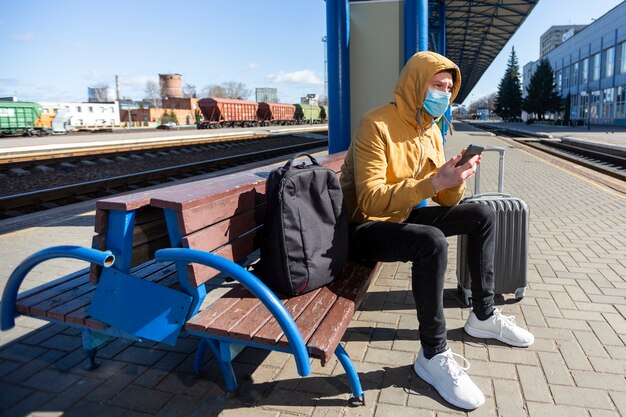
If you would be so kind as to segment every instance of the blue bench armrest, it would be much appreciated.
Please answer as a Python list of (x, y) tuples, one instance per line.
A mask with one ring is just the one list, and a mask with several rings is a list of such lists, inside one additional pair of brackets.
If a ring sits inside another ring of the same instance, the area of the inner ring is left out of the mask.
[(295, 358), (298, 371), (301, 376), (309, 376), (310, 370), (309, 355), (300, 332), (293, 319), (278, 298), (265, 284), (247, 270), (236, 263), (214, 254), (192, 249), (160, 249), (155, 254), (156, 261), (190, 262), (202, 264), (229, 274), (238, 281), (264, 304), (276, 319), (281, 327), (287, 338), (293, 354)]
[(113, 265), (115, 261), (114, 255), (109, 251), (102, 251), (94, 249), (76, 246), (56, 246), (41, 250), (31, 255), (19, 264), (11, 274), (4, 289), (2, 296), (2, 304), (0, 314), (0, 330), (8, 330), (14, 327), (15, 323), (15, 305), (19, 288), (27, 274), (37, 265), (47, 260), (58, 258), (68, 258), (81, 260), (104, 267), (109, 267)]

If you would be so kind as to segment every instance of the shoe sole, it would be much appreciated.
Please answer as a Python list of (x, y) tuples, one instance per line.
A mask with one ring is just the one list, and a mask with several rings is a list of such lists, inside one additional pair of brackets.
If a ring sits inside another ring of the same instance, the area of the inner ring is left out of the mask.
[(510, 340), (504, 337), (495, 334), (491, 332), (473, 328), (473, 327), (466, 325), (464, 327), (464, 331), (471, 336), (476, 338), (493, 339), (497, 340), (511, 346), (520, 347), (527, 347), (533, 344), (534, 340), (530, 342), (526, 343), (519, 342)]
[(431, 377), (430, 373), (426, 370), (416, 361), (413, 367), (415, 373), (422, 379), (436, 389), (440, 396), (449, 403), (459, 408), (467, 410), (473, 410), (479, 407), (484, 404), (484, 401), (476, 406), (460, 402), (454, 398), (450, 398), (445, 392), (443, 392)]

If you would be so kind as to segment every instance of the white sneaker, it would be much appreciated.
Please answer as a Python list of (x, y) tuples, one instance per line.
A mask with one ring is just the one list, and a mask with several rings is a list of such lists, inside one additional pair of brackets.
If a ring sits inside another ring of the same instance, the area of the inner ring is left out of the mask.
[[(452, 353), (450, 349), (436, 355), (429, 360), (425, 357), (421, 348), (417, 359), (414, 365), (414, 369), (418, 376), (435, 388), (446, 401), (460, 408), (472, 410), (484, 404), (485, 400), (484, 395), (465, 372), (469, 367), (469, 363), (465, 358), (460, 355)], [(454, 358), (455, 356), (460, 358), (468, 365), (465, 367), (461, 367)]]
[(526, 347), (532, 345), (534, 341), (534, 336), (528, 331), (516, 325), (514, 316), (505, 316), (496, 308), (492, 316), (483, 321), (479, 320), (473, 311), (471, 313), (464, 327), (465, 332), (474, 337), (479, 338), (491, 338), (496, 339), (506, 344), (518, 347)]

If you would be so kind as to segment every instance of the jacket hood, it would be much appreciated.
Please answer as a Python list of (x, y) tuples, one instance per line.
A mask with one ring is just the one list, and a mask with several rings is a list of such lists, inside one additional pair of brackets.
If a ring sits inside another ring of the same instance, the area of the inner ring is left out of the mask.
[[(450, 104), (454, 101), (460, 89), (461, 83), (461, 74), (457, 65), (447, 58), (434, 52), (428, 51), (415, 53), (409, 60), (401, 71), (397, 85), (394, 91), (394, 97), (399, 114), (402, 120), (411, 125), (417, 127), (417, 115), (418, 110), (423, 108), (423, 104), (428, 86), (431, 79), (435, 74), (445, 70), (450, 70), (455, 74), (453, 87), (451, 93)], [(432, 117), (425, 112), (422, 112), (421, 119), (427, 122), (428, 126), (432, 121)]]

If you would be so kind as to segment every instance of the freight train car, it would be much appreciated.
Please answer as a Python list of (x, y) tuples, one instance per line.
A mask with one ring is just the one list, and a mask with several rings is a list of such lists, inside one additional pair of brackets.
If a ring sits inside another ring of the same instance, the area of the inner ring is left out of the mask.
[(198, 101), (198, 105), (204, 117), (204, 121), (197, 126), (199, 129), (203, 129), (221, 127), (243, 127), (258, 126), (257, 113), (258, 107), (258, 103), (252, 101), (220, 98), (205, 98)]
[(322, 106), (310, 104), (296, 104), (295, 118), (298, 124), (311, 124), (324, 123), (327, 117), (326, 108)]
[(26, 135), (30, 136), (35, 135), (46, 135), (51, 133), (43, 127), (39, 119), (42, 112), (42, 107), (38, 103), (28, 102), (22, 102), (0, 101), (0, 136), (5, 136)]
[(258, 103), (257, 117), (262, 126), (277, 125), (287, 125), (294, 124), (295, 120), (294, 116), (295, 112), (295, 106), (290, 104), (271, 103), (265, 102)]

